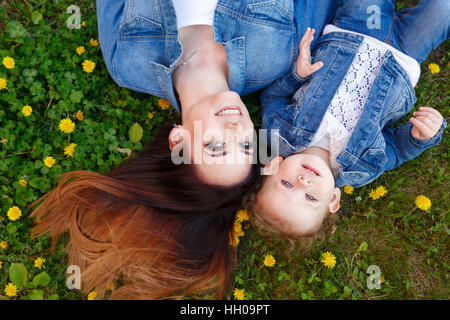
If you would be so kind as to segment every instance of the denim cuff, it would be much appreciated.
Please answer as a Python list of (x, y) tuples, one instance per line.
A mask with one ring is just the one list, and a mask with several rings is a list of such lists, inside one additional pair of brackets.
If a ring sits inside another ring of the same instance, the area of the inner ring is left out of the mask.
[(412, 127), (413, 127), (411, 123), (407, 123), (410, 125), (409, 134), (409, 140), (412, 145), (416, 147), (421, 149), (424, 148), (428, 148), (433, 146), (439, 143), (441, 140), (444, 128), (448, 127), (447, 126), (447, 122), (444, 118), (443, 121), (439, 130), (435, 135), (435, 136), (429, 139), (418, 139), (414, 137), (411, 133)]
[(284, 79), (288, 86), (289, 85), (295, 92), (300, 86), (300, 85), (310, 80), (312, 76), (313, 75), (311, 75), (306, 78), (301, 78), (297, 73), (296, 63), (293, 63), (290, 69), (291, 69)]

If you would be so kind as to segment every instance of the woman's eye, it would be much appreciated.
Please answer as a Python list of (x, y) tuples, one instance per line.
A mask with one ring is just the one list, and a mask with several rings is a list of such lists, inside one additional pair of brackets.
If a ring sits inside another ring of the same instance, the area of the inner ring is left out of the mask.
[(293, 188), (293, 185), (289, 182), (285, 180), (282, 180), (281, 182), (283, 186), (289, 189)]
[(311, 195), (310, 194), (306, 194), (305, 197), (308, 199), (306, 200), (313, 201), (317, 201), (317, 199)]
[(225, 144), (226, 143), (209, 143), (204, 146), (210, 151), (213, 152), (218, 152), (223, 151)]

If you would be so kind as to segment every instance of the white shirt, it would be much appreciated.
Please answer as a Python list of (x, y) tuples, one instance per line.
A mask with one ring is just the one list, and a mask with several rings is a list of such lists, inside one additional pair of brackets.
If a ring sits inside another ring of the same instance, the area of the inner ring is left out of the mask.
[(194, 25), (213, 25), (214, 12), (217, 5), (218, 0), (173, 0), (173, 4), (175, 9), (177, 21), (177, 29), (181, 28), (185, 26)]

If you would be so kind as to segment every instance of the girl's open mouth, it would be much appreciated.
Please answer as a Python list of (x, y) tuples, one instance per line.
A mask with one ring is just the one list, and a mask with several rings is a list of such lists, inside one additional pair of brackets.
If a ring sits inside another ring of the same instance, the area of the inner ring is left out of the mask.
[(321, 176), (319, 171), (312, 167), (308, 165), (304, 164), (302, 164), (302, 167), (310, 172), (315, 175), (320, 177)]

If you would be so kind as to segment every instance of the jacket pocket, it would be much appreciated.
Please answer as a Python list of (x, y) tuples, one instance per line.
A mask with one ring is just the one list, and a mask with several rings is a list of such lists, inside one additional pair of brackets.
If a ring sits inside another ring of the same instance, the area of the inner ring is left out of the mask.
[(260, 20), (268, 24), (279, 25), (285, 25), (289, 26), (293, 24), (293, 11), (294, 13), (293, 2), (290, 0), (270, 0), (266, 1), (262, 1), (253, 3), (247, 5), (244, 14), (248, 17)]
[(119, 38), (123, 39), (132, 37), (137, 39), (164, 34), (164, 28), (162, 22), (162, 16), (158, 1), (154, 0), (125, 0), (125, 5), (119, 29)]
[(154, 36), (157, 35), (164, 35), (164, 30), (162, 25), (158, 23), (143, 17), (137, 16), (126, 22), (120, 27), (119, 32), (119, 37), (121, 40), (125, 40), (130, 37), (134, 38)]
[(361, 155), (360, 159), (367, 167), (371, 169), (374, 173), (379, 171), (380, 167), (384, 166), (388, 160), (385, 152), (386, 146), (383, 134), (379, 132), (375, 140), (369, 148)]
[(385, 100), (385, 106), (383, 106), (382, 116), (380, 120), (380, 126), (383, 127), (388, 125), (398, 120), (404, 116), (409, 110), (409, 104), (406, 97), (407, 94), (403, 88), (395, 85), (393, 89), (392, 86), (389, 92), (389, 98)]

